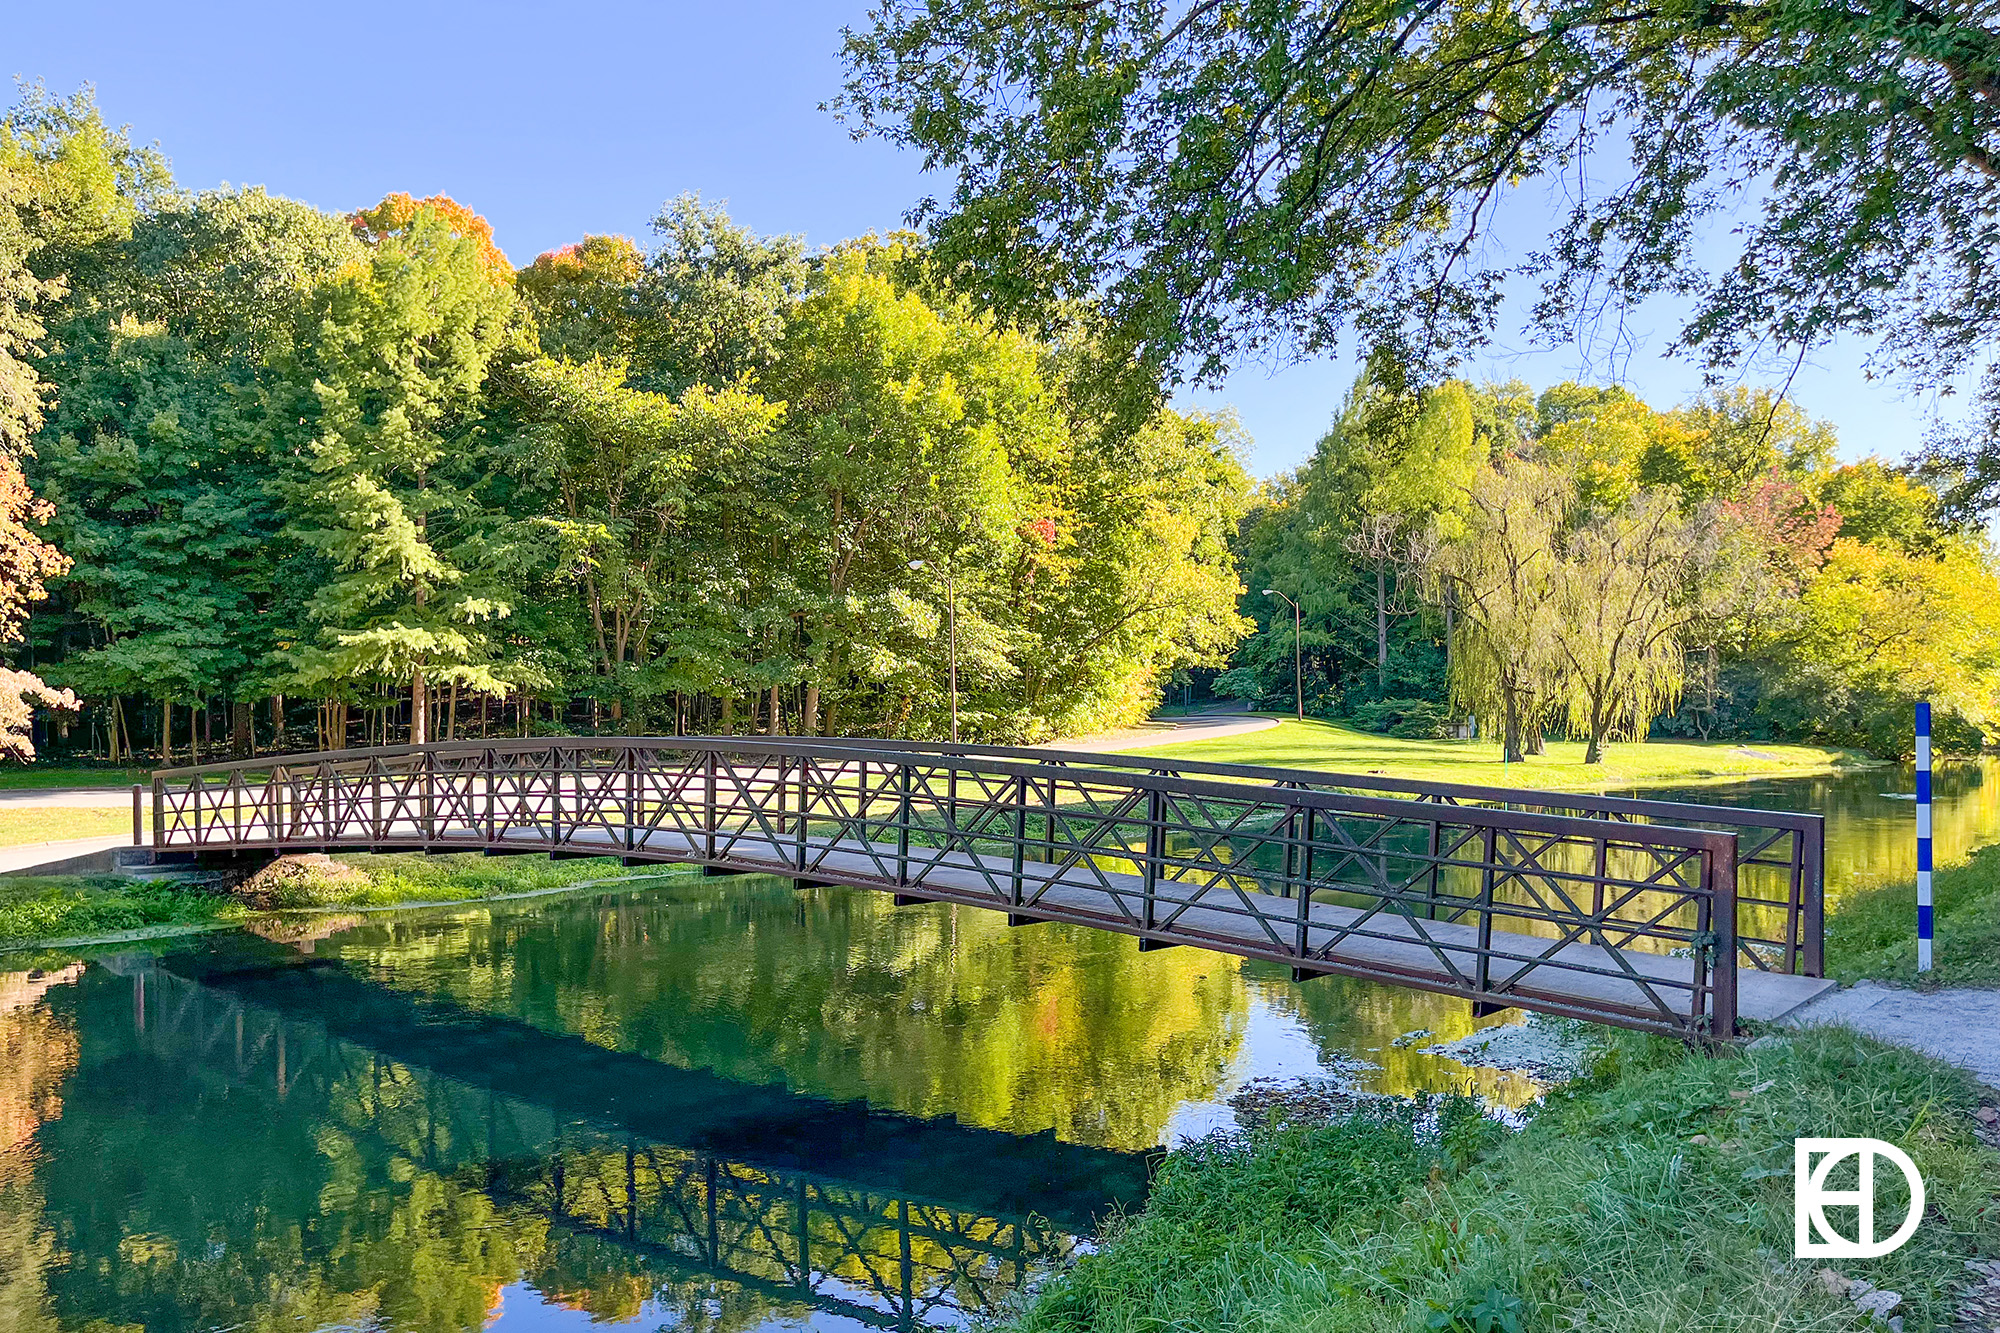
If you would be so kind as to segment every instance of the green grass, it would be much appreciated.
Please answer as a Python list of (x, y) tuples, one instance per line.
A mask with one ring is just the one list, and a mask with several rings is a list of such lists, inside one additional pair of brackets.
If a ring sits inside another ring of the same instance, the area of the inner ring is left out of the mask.
[[(2000, 984), (2000, 843), (1977, 850), (1965, 861), (1938, 869), (1934, 876), (1934, 970), (1924, 978), (1928, 985)], [(1848, 983), (1866, 976), (1905, 983), (1915, 981), (1915, 881), (1904, 881), (1852, 894), (1828, 915), (1827, 951), (1830, 973)]]
[(135, 881), (109, 876), (0, 877), (0, 948), (28, 947), (46, 940), (95, 937), (163, 925), (200, 925), (239, 919), (247, 914), (243, 906), (227, 896), (167, 881)]
[[(0, 950), (33, 949), (51, 940), (87, 939), (158, 926), (201, 926), (246, 920), (262, 910), (229, 893), (164, 880), (140, 881), (108, 876), (65, 876), (57, 877), (0, 877)], [(357, 855), (335, 858), (360, 873), (357, 878), (337, 883), (307, 875), (286, 885), (269, 905), (281, 908), (322, 907), (385, 907), (408, 903), (458, 902), (565, 887), (590, 881), (659, 873), (660, 867), (624, 868), (615, 858), (551, 861), (537, 855), (491, 859), (475, 856)]]
[(1609, 746), (1602, 764), (1584, 765), (1582, 742), (1549, 741), (1546, 754), (1515, 764), (1503, 764), (1499, 745), (1483, 741), (1399, 739), (1327, 722), (1284, 720), (1275, 728), (1246, 734), (1126, 751), (1139, 756), (1299, 768), (1510, 787), (1581, 790), (1803, 774), (1871, 765), (1872, 761), (1852, 751), (1807, 746), (1734, 742), (1654, 741)]
[[(1745, 1055), (1697, 1056), (1666, 1042), (1619, 1037), (1590, 1079), (1556, 1094), (1512, 1135), (1469, 1117), (1462, 1104), (1370, 1112), (1328, 1127), (1284, 1128), (1198, 1142), (1168, 1155), (1144, 1213), (1111, 1228), (1101, 1248), (1048, 1282), (1014, 1321), (1022, 1333), (1155, 1333), (1166, 1330), (1512, 1333), (1553, 1328), (1645, 1333), (1860, 1329), (1853, 1305), (1827, 1292), (1813, 1274), (1825, 1262), (1792, 1258), (1792, 1149), (1799, 1135), (1882, 1137), (1909, 1150), (1927, 1181), (1931, 1213), (1909, 1244), (1890, 1257), (1845, 1263), (1845, 1273), (1903, 1293), (1909, 1329), (1949, 1326), (1966, 1258), (2000, 1252), (2000, 1155), (1980, 1145), (1971, 1126), (1978, 1091), (1964, 1074), (1925, 1057), (1827, 1028)], [(1888, 1220), (1900, 1218), (1899, 1205), (1885, 1198)]]
[(0, 762), (0, 790), (67, 788), (125, 787), (150, 784), (152, 769), (104, 766), (58, 765), (39, 763), (23, 763), (11, 761)]
[[(338, 863), (359, 872), (360, 881), (345, 881), (307, 875), (277, 892), (275, 905), (281, 908), (318, 907), (385, 907), (408, 903), (472, 901), (491, 897), (556, 889), (590, 881), (661, 874), (672, 866), (624, 867), (616, 857), (552, 860), (536, 855), (489, 858), (473, 855), (440, 856), (354, 854), (332, 858)], [(689, 867), (678, 873), (698, 873)]]
[(99, 809), (51, 807), (22, 809), (0, 809), (0, 847), (119, 834), (129, 836), (132, 828), (132, 815), (128, 808)]

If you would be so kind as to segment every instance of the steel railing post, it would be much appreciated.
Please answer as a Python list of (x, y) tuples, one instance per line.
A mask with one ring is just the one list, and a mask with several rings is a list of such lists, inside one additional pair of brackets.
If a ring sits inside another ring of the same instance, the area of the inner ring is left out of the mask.
[(1316, 812), (1309, 807), (1304, 810), (1304, 843), (1301, 859), (1305, 871), (1296, 887), (1297, 904), (1296, 939), (1296, 955), (1302, 963), (1311, 954), (1309, 933), (1311, 924), (1312, 891), (1310, 885), (1311, 848), (1314, 836)]
[(718, 817), (717, 804), (717, 753), (712, 747), (704, 750), (705, 758), (705, 776), (703, 826), (705, 838), (703, 856), (712, 861), (716, 855), (716, 833)]
[[(549, 846), (559, 846), (562, 841), (562, 804), (565, 773), (560, 745), (551, 742), (549, 749), (549, 767), (552, 790), (549, 802), (550, 821), (549, 828)], [(580, 769), (578, 779), (579, 793), (581, 785)]]
[(1298, 851), (1299, 808), (1291, 805), (1288, 809), (1284, 822), (1284, 862), (1282, 882), (1282, 896), (1291, 897), (1296, 889)]
[(381, 763), (378, 756), (369, 760), (371, 804), (370, 842), (380, 842), (384, 836), (381, 808), (382, 780)]
[(496, 752), (489, 747), (484, 751), (482, 769), (484, 793), (484, 810), (485, 842), (490, 845), (497, 840), (498, 830), (496, 784)]
[(812, 758), (808, 755), (801, 755), (799, 759), (798, 784), (798, 814), (795, 835), (795, 863), (800, 872), (807, 868), (807, 844), (810, 804), (809, 773)]
[(1824, 977), (1824, 897), (1825, 823), (1823, 817), (1814, 820), (1809, 830), (1803, 830), (1796, 836), (1803, 844), (1800, 873), (1803, 904), (1802, 939), (1803, 958), (1802, 969), (1806, 976)]
[(1015, 801), (1013, 814), (1011, 859), (1012, 867), (1012, 902), (1017, 908), (1025, 899), (1024, 868), (1026, 853), (1026, 824), (1029, 795), (1029, 779), (1024, 775), (1015, 781)]
[(1726, 847), (1703, 857), (1711, 878), (1710, 887), (1712, 927), (1715, 938), (1713, 969), (1710, 976), (1711, 998), (1710, 1011), (1711, 1035), (1720, 1040), (1733, 1039), (1736, 1030), (1738, 977), (1737, 878), (1737, 838), (1727, 834)]
[(1157, 919), (1156, 901), (1164, 854), (1164, 802), (1162, 792), (1155, 786), (1147, 791), (1147, 816), (1145, 860), (1142, 869), (1142, 920), (1144, 930), (1154, 930)]
[(133, 805), (132, 818), (133, 846), (140, 847), (144, 845), (143, 830), (142, 795), (143, 788), (139, 783), (132, 786), (132, 801)]
[(1044, 862), (1052, 865), (1055, 861), (1054, 833), (1057, 819), (1057, 777), (1052, 773), (1047, 782), (1047, 803), (1044, 821)]
[(420, 771), (422, 836), (427, 845), (436, 839), (435, 807), (434, 758), (432, 752), (427, 749), (419, 755)]
[(636, 834), (639, 801), (638, 795), (639, 751), (634, 747), (628, 745), (625, 750), (624, 847), (628, 853), (637, 848)]
[(910, 881), (909, 868), (910, 830), (912, 810), (911, 792), (912, 788), (912, 766), (905, 762), (898, 765), (897, 855), (896, 878), (898, 885), (906, 886)]
[(1440, 820), (1434, 818), (1427, 824), (1426, 853), (1429, 863), (1426, 893), (1426, 919), (1436, 921), (1441, 888), (1441, 867), (1439, 863), (1441, 840)]
[(1491, 990), (1491, 953), (1493, 929), (1493, 909), (1496, 875), (1497, 829), (1488, 824), (1482, 838), (1481, 888), (1478, 901), (1477, 952), (1475, 963), (1475, 990), (1482, 996)]

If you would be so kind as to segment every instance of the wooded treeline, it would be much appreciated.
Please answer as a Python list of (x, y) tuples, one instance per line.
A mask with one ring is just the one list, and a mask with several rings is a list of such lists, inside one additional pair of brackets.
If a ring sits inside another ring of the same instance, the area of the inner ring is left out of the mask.
[[(1915, 699), (1936, 704), (1941, 746), (1963, 753), (2000, 731), (2000, 588), (1993, 551), (1975, 515), (1954, 512), (1916, 466), (1837, 462), (1832, 429), (1763, 391), (1713, 391), (1676, 410), (1657, 411), (1624, 390), (1561, 384), (1535, 396), (1519, 383), (1406, 391), (1379, 360), (1365, 371), (1307, 464), (1274, 482), (1244, 526), (1241, 547), (1248, 588), (1272, 587), (1301, 601), (1307, 710), (1413, 736), (1446, 735), (1467, 715), (1518, 758), (1555, 732), (1602, 744), (1654, 735), (1817, 741), (1907, 755)], [(1294, 624), (1289, 606), (1254, 596), (1246, 607), (1260, 622), (1215, 688), (1273, 708), (1292, 705)]]
[(58, 100), (31, 89), (0, 136), (15, 276), (8, 372), (18, 430), (7, 442), (48, 522), (14, 524), (54, 548), (23, 664), (82, 699), (80, 716), (56, 715), (65, 748), (122, 756), (303, 744), (332, 745), (548, 730), (940, 735), (945, 727), (950, 624), (955, 619), (963, 733), (970, 739), (1029, 740), (1138, 718), (1173, 668), (1221, 660), (1242, 630), (1230, 541), (1250, 493), (1225, 420), (1165, 411), (1121, 412), (1085, 386), (1089, 311), (1062, 337), (1029, 338), (969, 310), (910, 236), (869, 237), (811, 255), (795, 237), (757, 237), (692, 197), (665, 206), (650, 247), (594, 236), (514, 270), (483, 219), (451, 199), (396, 196), (348, 216), (252, 190), (180, 191), (159, 156), (105, 126), (87, 96)]

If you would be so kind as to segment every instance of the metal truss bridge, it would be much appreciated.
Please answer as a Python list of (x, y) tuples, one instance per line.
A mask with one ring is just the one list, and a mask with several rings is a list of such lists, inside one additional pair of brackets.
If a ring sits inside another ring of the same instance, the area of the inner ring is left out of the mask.
[[(1481, 1012), (1517, 1007), (1702, 1040), (1730, 1040), (1745, 1020), (1775, 1020), (1832, 987), (1822, 976), (1823, 822), (1819, 816), (1278, 769), (970, 746), (715, 737), (589, 737), (467, 742), (339, 751), (159, 771), (152, 780), (152, 846), (160, 856), (371, 850), (619, 857), (878, 889), (902, 902), (945, 902), (1006, 912), (1010, 923), (1070, 922), (1132, 935), (1143, 949), (1187, 945), (1290, 965), (1298, 978), (1335, 973), (1466, 998)], [(142, 836), (144, 789), (134, 789), (134, 841)]]

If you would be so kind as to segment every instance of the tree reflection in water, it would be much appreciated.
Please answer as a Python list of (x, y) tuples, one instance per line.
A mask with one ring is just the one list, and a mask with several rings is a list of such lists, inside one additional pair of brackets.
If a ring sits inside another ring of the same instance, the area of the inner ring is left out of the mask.
[(1259, 1006), (1321, 1046), (1358, 1050), (1384, 1068), (1364, 1081), (1396, 1091), (1454, 1081), (1438, 1062), (1392, 1046), (1407, 1029), (1469, 1030), (1462, 1004), (1323, 980), (1302, 985), (1194, 948), (1139, 954), (1132, 940), (1062, 925), (1009, 928), (998, 915), (941, 906), (893, 908), (886, 896), (764, 879), (688, 879), (642, 890), (414, 913), (221, 937), (158, 960), (131, 957), (7, 986), (0, 1040), (40, 1062), (9, 1061), (0, 1084), (0, 1125), (21, 1126), (0, 1162), (0, 1319), (8, 1329), (475, 1328), (523, 1304), (569, 1307), (606, 1322), (700, 1328), (952, 1324), (994, 1307), (1108, 1207), (1143, 1195), (1145, 1159), (1181, 1107), (1214, 1099), (1259, 1063), (1244, 1041)]

